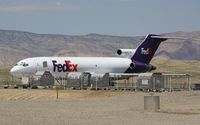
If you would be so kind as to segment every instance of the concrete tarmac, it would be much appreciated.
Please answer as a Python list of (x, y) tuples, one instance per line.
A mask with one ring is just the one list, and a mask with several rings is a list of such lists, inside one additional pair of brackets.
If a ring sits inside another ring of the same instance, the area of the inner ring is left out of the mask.
[(186, 91), (182, 92), (172, 92), (156, 93), (155, 95), (160, 96), (161, 104), (161, 108), (158, 112), (148, 111), (144, 111), (144, 106), (143, 104), (145, 95), (149, 95), (149, 93), (137, 92), (129, 92), (119, 91), (115, 92), (109, 91), (79, 91), (65, 90), (59, 91), (59, 99), (56, 99), (56, 90), (44, 90), (4, 89), (0, 89), (0, 125), (56, 125), (64, 125), (62, 124), (71, 125), (188, 125), (190, 124), (195, 125), (199, 125), (200, 121), (200, 91), (196, 91), (190, 92)]

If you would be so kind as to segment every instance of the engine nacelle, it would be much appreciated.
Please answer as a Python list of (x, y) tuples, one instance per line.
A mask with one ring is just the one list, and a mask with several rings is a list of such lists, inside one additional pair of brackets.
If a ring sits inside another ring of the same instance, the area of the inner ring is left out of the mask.
[(147, 64), (148, 70), (149, 71), (157, 70), (156, 69), (157, 67), (151, 64), (149, 64), (148, 66)]
[(137, 73), (145, 72), (149, 72), (155, 70), (156, 70), (156, 66), (150, 64), (146, 64), (138, 62), (132, 62), (130, 65), (129, 69)]
[(119, 49), (118, 48), (117, 53), (120, 57), (127, 58), (131, 58), (134, 54), (136, 51), (136, 49)]

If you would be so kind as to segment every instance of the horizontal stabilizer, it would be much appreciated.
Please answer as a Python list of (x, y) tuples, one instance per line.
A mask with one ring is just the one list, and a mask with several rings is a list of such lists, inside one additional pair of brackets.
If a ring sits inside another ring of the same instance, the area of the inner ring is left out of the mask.
[(167, 39), (165, 40), (170, 39), (184, 40), (189, 40), (200, 41), (200, 39), (187, 38), (181, 37), (171, 37), (167, 36), (155, 35), (156, 36), (151, 36), (151, 38), (156, 39)]

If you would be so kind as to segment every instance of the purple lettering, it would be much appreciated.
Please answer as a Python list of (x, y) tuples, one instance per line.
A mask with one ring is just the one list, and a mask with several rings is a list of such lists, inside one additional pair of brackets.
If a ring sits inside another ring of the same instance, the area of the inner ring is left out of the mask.
[(57, 64), (57, 61), (56, 60), (52, 60), (53, 66), (53, 71), (56, 72), (56, 71), (61, 72), (78, 72), (77, 68), (78, 66), (78, 64), (71, 64), (71, 61), (70, 60), (66, 60), (64, 64)]
[(56, 67), (58, 67), (57, 63), (56, 65), (57, 61), (53, 60), (52, 59), (53, 65), (53, 71), (56, 72)]
[(58, 72), (62, 72), (63, 71), (63, 67), (62, 64), (58, 64)]

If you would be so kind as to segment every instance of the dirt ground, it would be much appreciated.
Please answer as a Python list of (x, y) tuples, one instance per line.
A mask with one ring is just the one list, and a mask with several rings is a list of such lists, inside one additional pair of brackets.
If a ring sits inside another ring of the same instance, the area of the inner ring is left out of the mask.
[(161, 108), (158, 112), (148, 111), (144, 111), (144, 96), (150, 93), (115, 91), (117, 92), (107, 91), (81, 91), (65, 90), (59, 91), (59, 99), (56, 99), (56, 90), (36, 90), (14, 89), (0, 89), (0, 125), (56, 125), (54, 124), (61, 125), (128, 125), (148, 125), (146, 124), (155, 125), (199, 125), (200, 121), (200, 91), (170, 92), (158, 93), (154, 94), (160, 96), (161, 104)]

